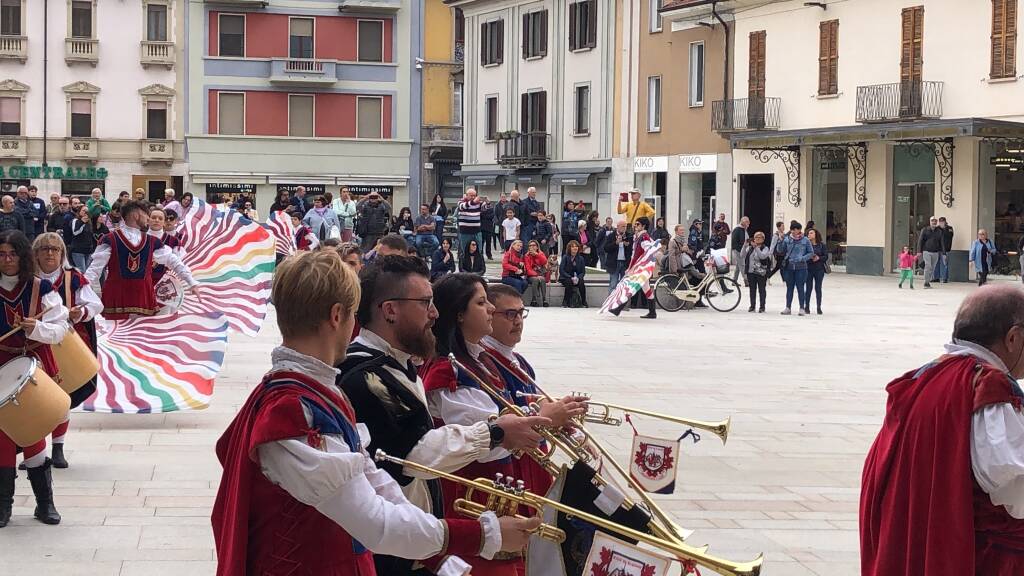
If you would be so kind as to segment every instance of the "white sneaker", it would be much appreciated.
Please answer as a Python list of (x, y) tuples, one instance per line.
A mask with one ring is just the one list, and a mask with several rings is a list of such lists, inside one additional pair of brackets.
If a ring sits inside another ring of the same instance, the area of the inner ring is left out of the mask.
[(805, 314), (804, 310), (801, 307), (798, 312), (798, 316), (804, 316)]
[(781, 315), (791, 315), (791, 309), (789, 308), (785, 308), (781, 313)]

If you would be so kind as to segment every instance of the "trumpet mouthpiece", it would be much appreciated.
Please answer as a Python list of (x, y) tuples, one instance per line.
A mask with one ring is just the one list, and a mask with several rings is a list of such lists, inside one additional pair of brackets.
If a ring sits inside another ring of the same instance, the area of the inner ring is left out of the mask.
[(388, 460), (389, 458), (388, 454), (382, 449), (377, 449), (374, 455), (374, 460), (378, 462), (382, 462)]

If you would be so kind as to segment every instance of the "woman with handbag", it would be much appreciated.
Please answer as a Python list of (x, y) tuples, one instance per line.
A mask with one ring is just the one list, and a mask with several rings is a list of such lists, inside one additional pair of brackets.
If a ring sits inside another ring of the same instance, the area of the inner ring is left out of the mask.
[(531, 240), (528, 244), (527, 252), (524, 257), (526, 269), (527, 282), (528, 286), (523, 298), (531, 307), (538, 306), (538, 293), (540, 305), (548, 308), (546, 289), (546, 276), (548, 260), (537, 240)]
[(313, 209), (307, 212), (302, 219), (302, 223), (309, 228), (321, 243), (330, 237), (333, 237), (332, 230), (336, 229), (340, 231), (341, 227), (336, 214), (330, 207), (326, 205), (322, 196), (318, 196), (314, 201)]
[(584, 257), (581, 252), (579, 242), (572, 240), (566, 246), (559, 269), (559, 282), (564, 288), (562, 308), (576, 307), (575, 302), (578, 297), (580, 307), (587, 308), (585, 280), (586, 269)]
[(750, 305), (747, 312), (754, 312), (758, 294), (760, 295), (760, 305), (757, 309), (758, 313), (763, 313), (765, 309), (767, 279), (772, 267), (772, 255), (769, 247), (765, 245), (765, 234), (759, 230), (743, 247), (740, 254), (740, 259), (737, 264), (745, 275), (749, 289), (749, 295)]
[(502, 276), (501, 283), (514, 287), (521, 295), (525, 290), (527, 285), (525, 260), (522, 254), (522, 250), (523, 244), (521, 240), (516, 239), (511, 242), (502, 259)]
[(818, 315), (822, 315), (822, 283), (826, 274), (829, 270), (828, 261), (829, 255), (826, 242), (822, 239), (817, 229), (812, 228), (807, 231), (807, 237), (810, 242), (812, 250), (812, 257), (807, 263), (807, 276), (804, 300), (802, 307), (806, 314), (810, 315), (810, 307), (811, 293), (813, 288), (816, 301), (816, 310)]

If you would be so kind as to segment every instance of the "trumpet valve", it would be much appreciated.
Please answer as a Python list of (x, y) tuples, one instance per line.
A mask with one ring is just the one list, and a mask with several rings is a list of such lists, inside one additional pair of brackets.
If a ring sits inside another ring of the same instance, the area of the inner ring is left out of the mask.
[(525, 482), (522, 480), (517, 480), (516, 485), (514, 491), (515, 494), (521, 496), (525, 491)]

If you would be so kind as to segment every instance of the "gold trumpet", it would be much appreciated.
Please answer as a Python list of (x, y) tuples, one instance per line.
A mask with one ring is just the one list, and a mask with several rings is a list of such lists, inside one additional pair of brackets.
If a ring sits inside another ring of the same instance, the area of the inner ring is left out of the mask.
[(710, 432), (719, 437), (724, 445), (727, 441), (731, 423), (731, 417), (721, 421), (713, 422), (687, 419), (646, 410), (615, 404), (603, 402), (597, 402), (587, 399), (590, 408), (595, 408), (599, 411), (594, 412), (588, 411), (584, 418), (584, 422), (614, 426), (621, 426), (623, 419), (611, 415), (611, 410), (617, 410), (626, 413), (633, 413), (647, 416)]
[[(504, 476), (500, 473), (496, 473), (494, 481), (490, 484), (495, 489), (506, 494), (498, 495), (493, 492), (488, 492), (487, 504), (481, 504), (471, 499), (476, 487), (469, 486), (463, 498), (457, 499), (454, 503), (455, 510), (470, 518), (477, 518), (489, 510), (500, 516), (513, 516), (520, 519), (527, 519), (516, 513), (520, 504), (512, 499), (516, 496), (522, 497), (525, 493), (525, 486), (523, 481)], [(534, 532), (538, 537), (561, 545), (567, 539), (564, 530), (549, 524), (541, 524)], [(378, 449), (376, 458), (391, 458)]]
[[(727, 576), (759, 576), (763, 560), (762, 554), (750, 562), (733, 562), (707, 554), (705, 546), (699, 548), (632, 529), (525, 490), (520, 482), (510, 488), (511, 483), (500, 478), (495, 481), (484, 479), (469, 480), (389, 455), (378, 449), (374, 458), (378, 461), (386, 461), (460, 484), (467, 487), (467, 498), (476, 490), (488, 496), (487, 505), (477, 504), (463, 507), (459, 510), (472, 517), (477, 517), (485, 511), (506, 510), (524, 506), (540, 513), (546, 507), (591, 524), (621, 537), (644, 543), (670, 554), (682, 561), (689, 561)], [(556, 529), (564, 540), (564, 532), (548, 524), (549, 534)]]

